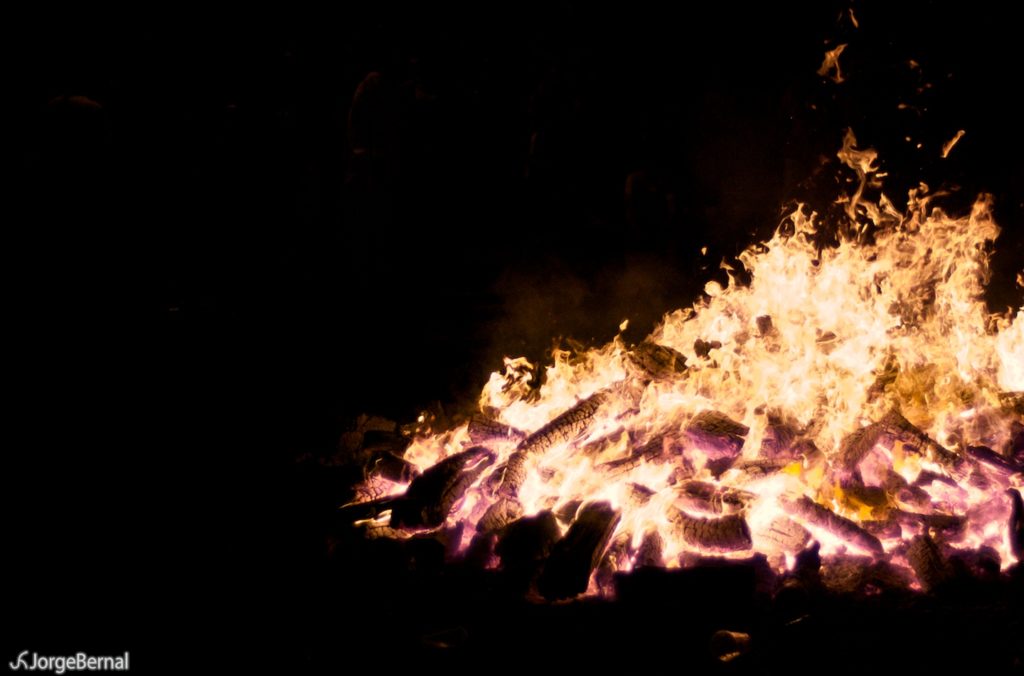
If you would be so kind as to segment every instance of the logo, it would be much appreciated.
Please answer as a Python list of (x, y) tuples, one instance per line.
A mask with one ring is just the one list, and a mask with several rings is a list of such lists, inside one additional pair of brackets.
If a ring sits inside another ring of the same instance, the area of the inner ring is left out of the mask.
[(9, 668), (13, 671), (49, 671), (59, 675), (72, 671), (129, 671), (129, 652), (119, 656), (90, 656), (83, 652), (68, 656), (44, 656), (25, 650), (18, 654), (15, 660), (9, 663)]

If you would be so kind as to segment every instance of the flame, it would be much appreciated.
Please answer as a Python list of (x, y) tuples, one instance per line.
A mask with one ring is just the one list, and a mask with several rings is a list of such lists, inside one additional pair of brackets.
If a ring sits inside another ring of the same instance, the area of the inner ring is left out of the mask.
[[(954, 217), (937, 208), (924, 185), (912, 190), (902, 213), (883, 193), (869, 201), (864, 195), (878, 186), (876, 151), (858, 148), (854, 133), (848, 130), (838, 158), (857, 173), (858, 186), (844, 207), (853, 231), (835, 246), (818, 246), (819, 217), (802, 204), (793, 210), (769, 240), (751, 246), (738, 257), (749, 274), (749, 285), (739, 284), (728, 266), (729, 284), (707, 283), (706, 296), (690, 307), (668, 313), (646, 341), (686, 358), (658, 373), (642, 367), (620, 334), (604, 346), (585, 351), (556, 350), (538, 385), (536, 366), (523, 358), (505, 358), (503, 371), (492, 373), (480, 396), (479, 407), (496, 421), (529, 436), (584, 401), (596, 401), (596, 413), (568, 434), (553, 434), (541, 453), (524, 454), (525, 479), (509, 494), (495, 488), (523, 442), (513, 435), (485, 442), (497, 458), (453, 508), (446, 523), (467, 525), (461, 546), (468, 544), (488, 508), (511, 495), (526, 516), (580, 502), (604, 500), (622, 514), (614, 532), (637, 548), (647, 532), (660, 534), (667, 566), (681, 566), (686, 554), (715, 550), (683, 534), (673, 514), (692, 519), (740, 514), (750, 531), (749, 543), (733, 548), (736, 556), (763, 551), (780, 570), (791, 564), (793, 552), (780, 542), (806, 528), (826, 553), (857, 549), (905, 562), (906, 545), (914, 535), (964, 519), (961, 535), (947, 538), (951, 548), (988, 545), (998, 551), (1004, 568), (1016, 560), (1005, 538), (1010, 509), (1005, 489), (1020, 480), (970, 459), (967, 449), (984, 445), (998, 455), (1007, 453), (1020, 415), (1006, 395), (1024, 392), (1024, 310), (990, 315), (981, 297), (989, 275), (990, 244), (999, 236), (988, 196), (980, 197), (969, 214)], [(416, 437), (405, 456), (422, 470), (475, 444), (465, 423), (450, 431)], [(711, 411), (729, 433), (693, 434), (693, 424)], [(830, 53), (837, 75), (842, 45)], [(718, 446), (716, 434), (728, 436), (734, 445)]]
[(943, 144), (941, 155), (943, 159), (947, 158), (953, 148), (965, 134), (965, 130), (960, 129), (950, 140)]
[(835, 48), (826, 52), (822, 64), (816, 73), (820, 76), (825, 76), (829, 77), (836, 83), (842, 83), (844, 79), (841, 73), (839, 62), (839, 58), (848, 45), (846, 44), (840, 44)]

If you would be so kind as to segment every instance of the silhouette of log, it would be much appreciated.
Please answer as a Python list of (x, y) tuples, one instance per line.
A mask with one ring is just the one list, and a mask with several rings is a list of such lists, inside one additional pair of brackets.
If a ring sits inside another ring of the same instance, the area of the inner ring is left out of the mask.
[(558, 540), (560, 533), (554, 514), (548, 509), (530, 517), (521, 518), (507, 526), (498, 540), (495, 550), (502, 563), (502, 567), (508, 571), (526, 574), (532, 572), (535, 567), (548, 556), (554, 543)]
[(668, 515), (669, 520), (674, 527), (678, 536), (686, 543), (701, 550), (711, 552), (728, 552), (749, 549), (752, 545), (750, 531), (744, 518), (737, 513), (717, 518), (704, 518), (692, 516), (675, 507), (670, 507)]
[(391, 526), (401, 528), (435, 527), (441, 525), (456, 502), (463, 497), (465, 492), (494, 461), (494, 455), (485, 448), (478, 446), (448, 457), (428, 469), (411, 482), (406, 492), (392, 508)]
[(859, 548), (880, 556), (884, 551), (880, 541), (873, 535), (852, 521), (841, 516), (816, 503), (805, 495), (796, 500), (785, 498), (780, 498), (780, 504), (787, 513), (808, 525), (820, 528), (837, 537)]
[(593, 502), (582, 506), (574, 522), (561, 540), (555, 544), (538, 580), (538, 590), (547, 600), (556, 600), (574, 597), (586, 591), (591, 574), (599, 563), (621, 515), (607, 502)]

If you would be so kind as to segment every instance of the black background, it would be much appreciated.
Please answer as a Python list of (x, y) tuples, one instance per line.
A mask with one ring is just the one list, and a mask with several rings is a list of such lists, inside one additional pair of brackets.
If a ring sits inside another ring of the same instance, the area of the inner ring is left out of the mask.
[[(248, 10), (229, 15), (32, 16), (14, 21), (12, 135), (17, 166), (5, 231), (9, 441), (5, 446), (10, 609), (18, 627), (11, 650), (125, 650), (169, 660), (149, 646), (202, 650), (259, 643), (270, 653), (287, 655), (294, 646), (295, 585), (305, 562), (291, 552), (294, 511), (279, 477), (298, 453), (331, 449), (350, 418), (364, 410), (407, 420), (435, 400), (454, 406), (469, 401), (505, 353), (541, 358), (559, 336), (603, 343), (627, 317), (633, 341), (645, 335), (663, 313), (690, 302), (719, 262), (772, 231), (790, 199), (805, 199), (833, 218), (829, 203), (847, 184), (834, 156), (847, 126), (881, 154), (888, 194), (898, 202), (917, 181), (957, 190), (950, 206), (966, 208), (978, 192), (993, 192), (1004, 239), (997, 246), (991, 308), (1019, 307), (1024, 215), (1018, 23), (1001, 2), (853, 5), (860, 28), (852, 27), (845, 2), (661, 7), (634, 2), (599, 10), (584, 3), (521, 3), (455, 10), (387, 3), (337, 7), (320, 15)], [(816, 75), (825, 51), (844, 41), (840, 85)], [(968, 133), (945, 161), (938, 150), (959, 128)], [(353, 104), (356, 89), (374, 71), (373, 93)], [(60, 96), (86, 96), (99, 106), (75, 105)], [(353, 147), (369, 147), (373, 160), (353, 158)]]

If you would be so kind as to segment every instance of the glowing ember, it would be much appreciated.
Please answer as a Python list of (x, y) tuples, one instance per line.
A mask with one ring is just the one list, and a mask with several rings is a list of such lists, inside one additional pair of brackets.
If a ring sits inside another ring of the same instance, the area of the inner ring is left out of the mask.
[[(394, 481), (378, 478), (364, 495), (390, 496), (367, 504), (365, 523), (399, 538), (417, 530), (446, 528), (457, 534), (453, 549), (458, 555), (519, 522), (555, 541), (541, 585), (547, 598), (560, 598), (584, 591), (559, 579), (582, 572), (584, 585), (597, 565), (625, 571), (640, 565), (681, 566), (701, 554), (743, 557), (762, 552), (781, 571), (815, 539), (824, 553), (867, 556), (912, 570), (925, 589), (943, 579), (944, 551), (991, 548), (1004, 568), (1019, 557), (1019, 488), (1024, 380), (1024, 312), (990, 315), (981, 299), (992, 243), (999, 233), (986, 198), (980, 198), (969, 215), (954, 218), (935, 208), (925, 186), (912, 190), (904, 213), (882, 194), (868, 202), (865, 194), (878, 186), (874, 150), (859, 150), (850, 131), (838, 156), (859, 178), (855, 193), (844, 201), (849, 228), (837, 247), (816, 245), (816, 215), (797, 207), (769, 241), (751, 246), (739, 257), (751, 277), (749, 285), (737, 284), (728, 265), (730, 284), (707, 283), (705, 300), (669, 314), (643, 344), (630, 347), (620, 338), (587, 352), (556, 351), (537, 388), (535, 367), (524, 359), (508, 359), (481, 391), (479, 416), (453, 430), (417, 434), (404, 457), (424, 474), (403, 471)], [(839, 45), (822, 66), (838, 71)]]

